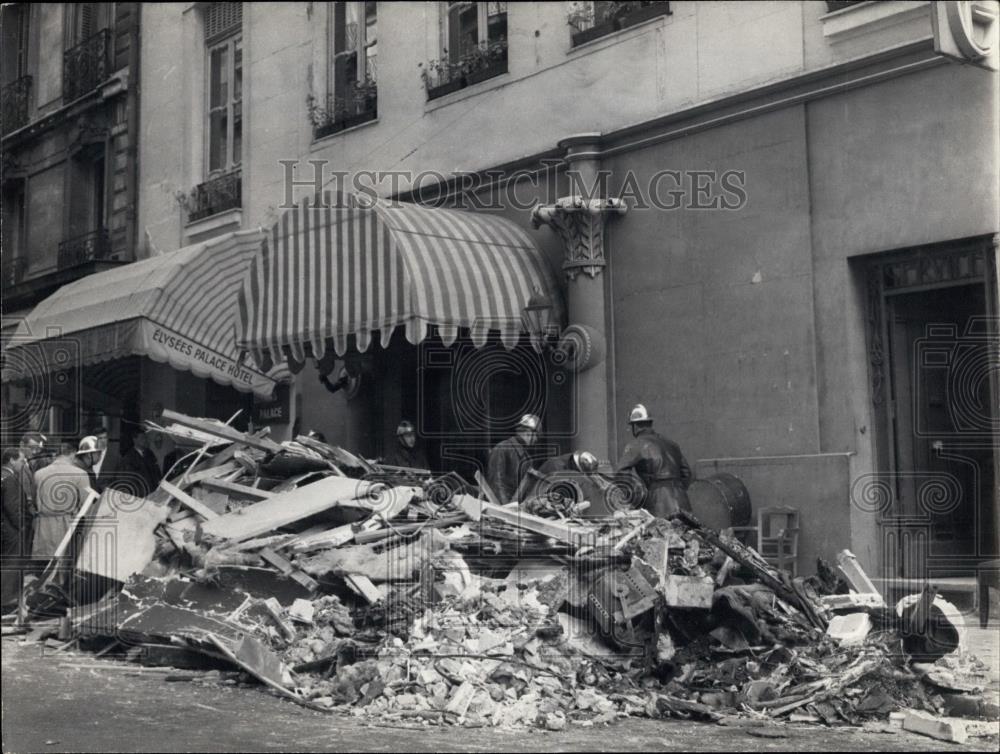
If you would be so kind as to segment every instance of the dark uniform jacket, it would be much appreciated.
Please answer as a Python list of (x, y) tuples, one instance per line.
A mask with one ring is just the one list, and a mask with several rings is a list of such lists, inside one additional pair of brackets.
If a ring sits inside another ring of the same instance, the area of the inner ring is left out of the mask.
[(531, 457), (527, 447), (521, 439), (516, 435), (497, 444), (492, 450), (489, 457), (487, 473), (487, 481), (502, 503), (506, 503), (515, 499), (515, 495), (529, 468), (533, 466)]
[(685, 491), (692, 477), (692, 472), (678, 445), (655, 432), (651, 427), (640, 431), (626, 447), (616, 469), (620, 472), (633, 469), (648, 488), (645, 504), (646, 509), (658, 516), (666, 516), (681, 509), (691, 510)]
[(148, 449), (142, 452), (134, 446), (121, 457), (112, 481), (108, 485), (133, 496), (144, 497), (148, 495), (157, 488), (161, 479), (161, 473), (154, 454)]
[(397, 441), (394, 445), (387, 453), (384, 459), (384, 463), (388, 465), (419, 469), (429, 470), (429, 466), (425, 453), (418, 444), (411, 448), (406, 447)]

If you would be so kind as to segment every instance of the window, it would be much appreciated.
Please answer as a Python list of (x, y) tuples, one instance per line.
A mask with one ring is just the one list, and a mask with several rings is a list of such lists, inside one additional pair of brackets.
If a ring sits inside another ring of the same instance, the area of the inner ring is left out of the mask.
[(504, 63), (506, 61), (507, 17), (507, 2), (449, 2), (447, 6), (447, 56), (452, 63), (458, 63), (476, 53), (478, 48), (492, 44), (504, 44)]
[(670, 3), (662, 0), (639, 0), (630, 2), (595, 0), (594, 1), (576, 2), (571, 4), (568, 19), (571, 30), (572, 45), (576, 46), (643, 22), (656, 17), (671, 14)]
[(480, 82), (507, 72), (507, 2), (448, 2), (444, 8), (442, 30), (442, 58), (429, 63), (422, 73), (430, 100), (466, 86)]
[(241, 162), (242, 142), (242, 41), (238, 33), (209, 47), (208, 140), (208, 172), (210, 176), (232, 171), (238, 168)]
[(317, 139), (377, 117), (377, 2), (363, 2), (333, 2), (329, 4), (327, 93), (325, 106), (321, 107), (312, 102), (309, 108)]

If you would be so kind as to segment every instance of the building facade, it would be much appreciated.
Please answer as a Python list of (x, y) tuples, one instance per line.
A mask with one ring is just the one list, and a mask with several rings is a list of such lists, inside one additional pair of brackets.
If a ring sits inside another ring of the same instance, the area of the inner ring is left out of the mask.
[[(17, 322), (38, 303), (63, 285), (93, 273), (122, 265), (135, 260), (139, 98), (139, 9), (137, 3), (4, 3), (0, 25), (2, 32), (2, 228), (3, 309), (5, 344), (9, 344)], [(105, 414), (121, 411), (134, 397), (138, 385), (128, 378), (139, 366), (131, 362), (110, 376), (95, 368), (78, 379), (47, 381), (45, 405), (29, 384), (4, 384), (4, 443), (26, 428), (73, 435)], [(118, 390), (95, 389), (106, 385), (111, 378)]]
[[(150, 248), (166, 251), (230, 230), (269, 227), (296, 201), (333, 186), (339, 170), (348, 188), (424, 203), (469, 208), (470, 196), (525, 228), (565, 276), (566, 322), (596, 357), (557, 388), (539, 389), (554, 450), (584, 447), (613, 463), (628, 436), (624, 421), (631, 404), (642, 401), (703, 475), (727, 470), (743, 478), (756, 506), (791, 505), (801, 512), (800, 563), (850, 547), (872, 571), (898, 576), (963, 571), (997, 553), (996, 235), (998, 228), (998, 119), (995, 3), (890, 2), (453, 3), (336, 3), (162, 4), (144, 6), (139, 224)], [(417, 349), (396, 341), (344, 359), (357, 385), (329, 396), (307, 363), (291, 392), (288, 423), (321, 430), (333, 441), (376, 456), (399, 419), (452, 403)], [(490, 389), (484, 412), (523, 404), (513, 366)], [(568, 202), (598, 185), (585, 214)]]

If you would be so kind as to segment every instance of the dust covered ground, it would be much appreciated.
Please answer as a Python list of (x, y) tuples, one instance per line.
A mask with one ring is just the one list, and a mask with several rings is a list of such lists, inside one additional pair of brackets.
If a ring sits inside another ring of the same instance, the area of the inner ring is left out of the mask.
[[(560, 732), (380, 725), (344, 715), (313, 712), (263, 692), (259, 687), (166, 681), (168, 676), (183, 676), (185, 671), (143, 668), (74, 652), (60, 652), (20, 643), (16, 637), (5, 637), (2, 644), (3, 752), (44, 752), (333, 751), (356, 750), (372, 751), (687, 750), (749, 751), (776, 750), (821, 751), (931, 751), (940, 749), (997, 751), (998, 737), (972, 737), (966, 745), (947, 744), (909, 733), (799, 725), (770, 725), (764, 728), (734, 727), (682, 721), (627, 720), (605, 727), (572, 727)], [(970, 629), (971, 648), (996, 671), (1000, 657), (1000, 629), (994, 625), (986, 630)], [(1000, 676), (994, 673), (990, 694), (1000, 689)]]

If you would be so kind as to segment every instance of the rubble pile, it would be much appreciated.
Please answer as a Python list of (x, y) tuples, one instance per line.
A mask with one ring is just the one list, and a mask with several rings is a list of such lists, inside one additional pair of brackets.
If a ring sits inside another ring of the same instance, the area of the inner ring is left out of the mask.
[(794, 578), (774, 568), (730, 531), (710, 530), (688, 513), (663, 521), (641, 510), (619, 510), (605, 517), (580, 518), (587, 506), (553, 498), (499, 505), (482, 479), (477, 491), (458, 477), (378, 465), (307, 436), (281, 444), (216, 422), (164, 411), (164, 424), (153, 427), (192, 447), (153, 494), (139, 501), (116, 489), (103, 492), (91, 532), (103, 521), (130, 535), (108, 551), (105, 537), (84, 535), (76, 563), (76, 578), (90, 584), (67, 592), (96, 595), (86, 604), (69, 602), (51, 579), (42, 579), (25, 598), (19, 622), (35, 621), (34, 638), (47, 638), (45, 616), (69, 615), (62, 639), (106, 656), (207, 671), (236, 669), (277, 693), (312, 709), (424, 724), (547, 728), (599, 724), (630, 716), (724, 721), (734, 717), (836, 725), (900, 719), (900, 726), (955, 741), (964, 735), (960, 724), (934, 728), (937, 714), (996, 716), (978, 693), (988, 681), (985, 667), (963, 651), (961, 622), (931, 590), (889, 607), (847, 550), (834, 567), (820, 561), (816, 577)]

